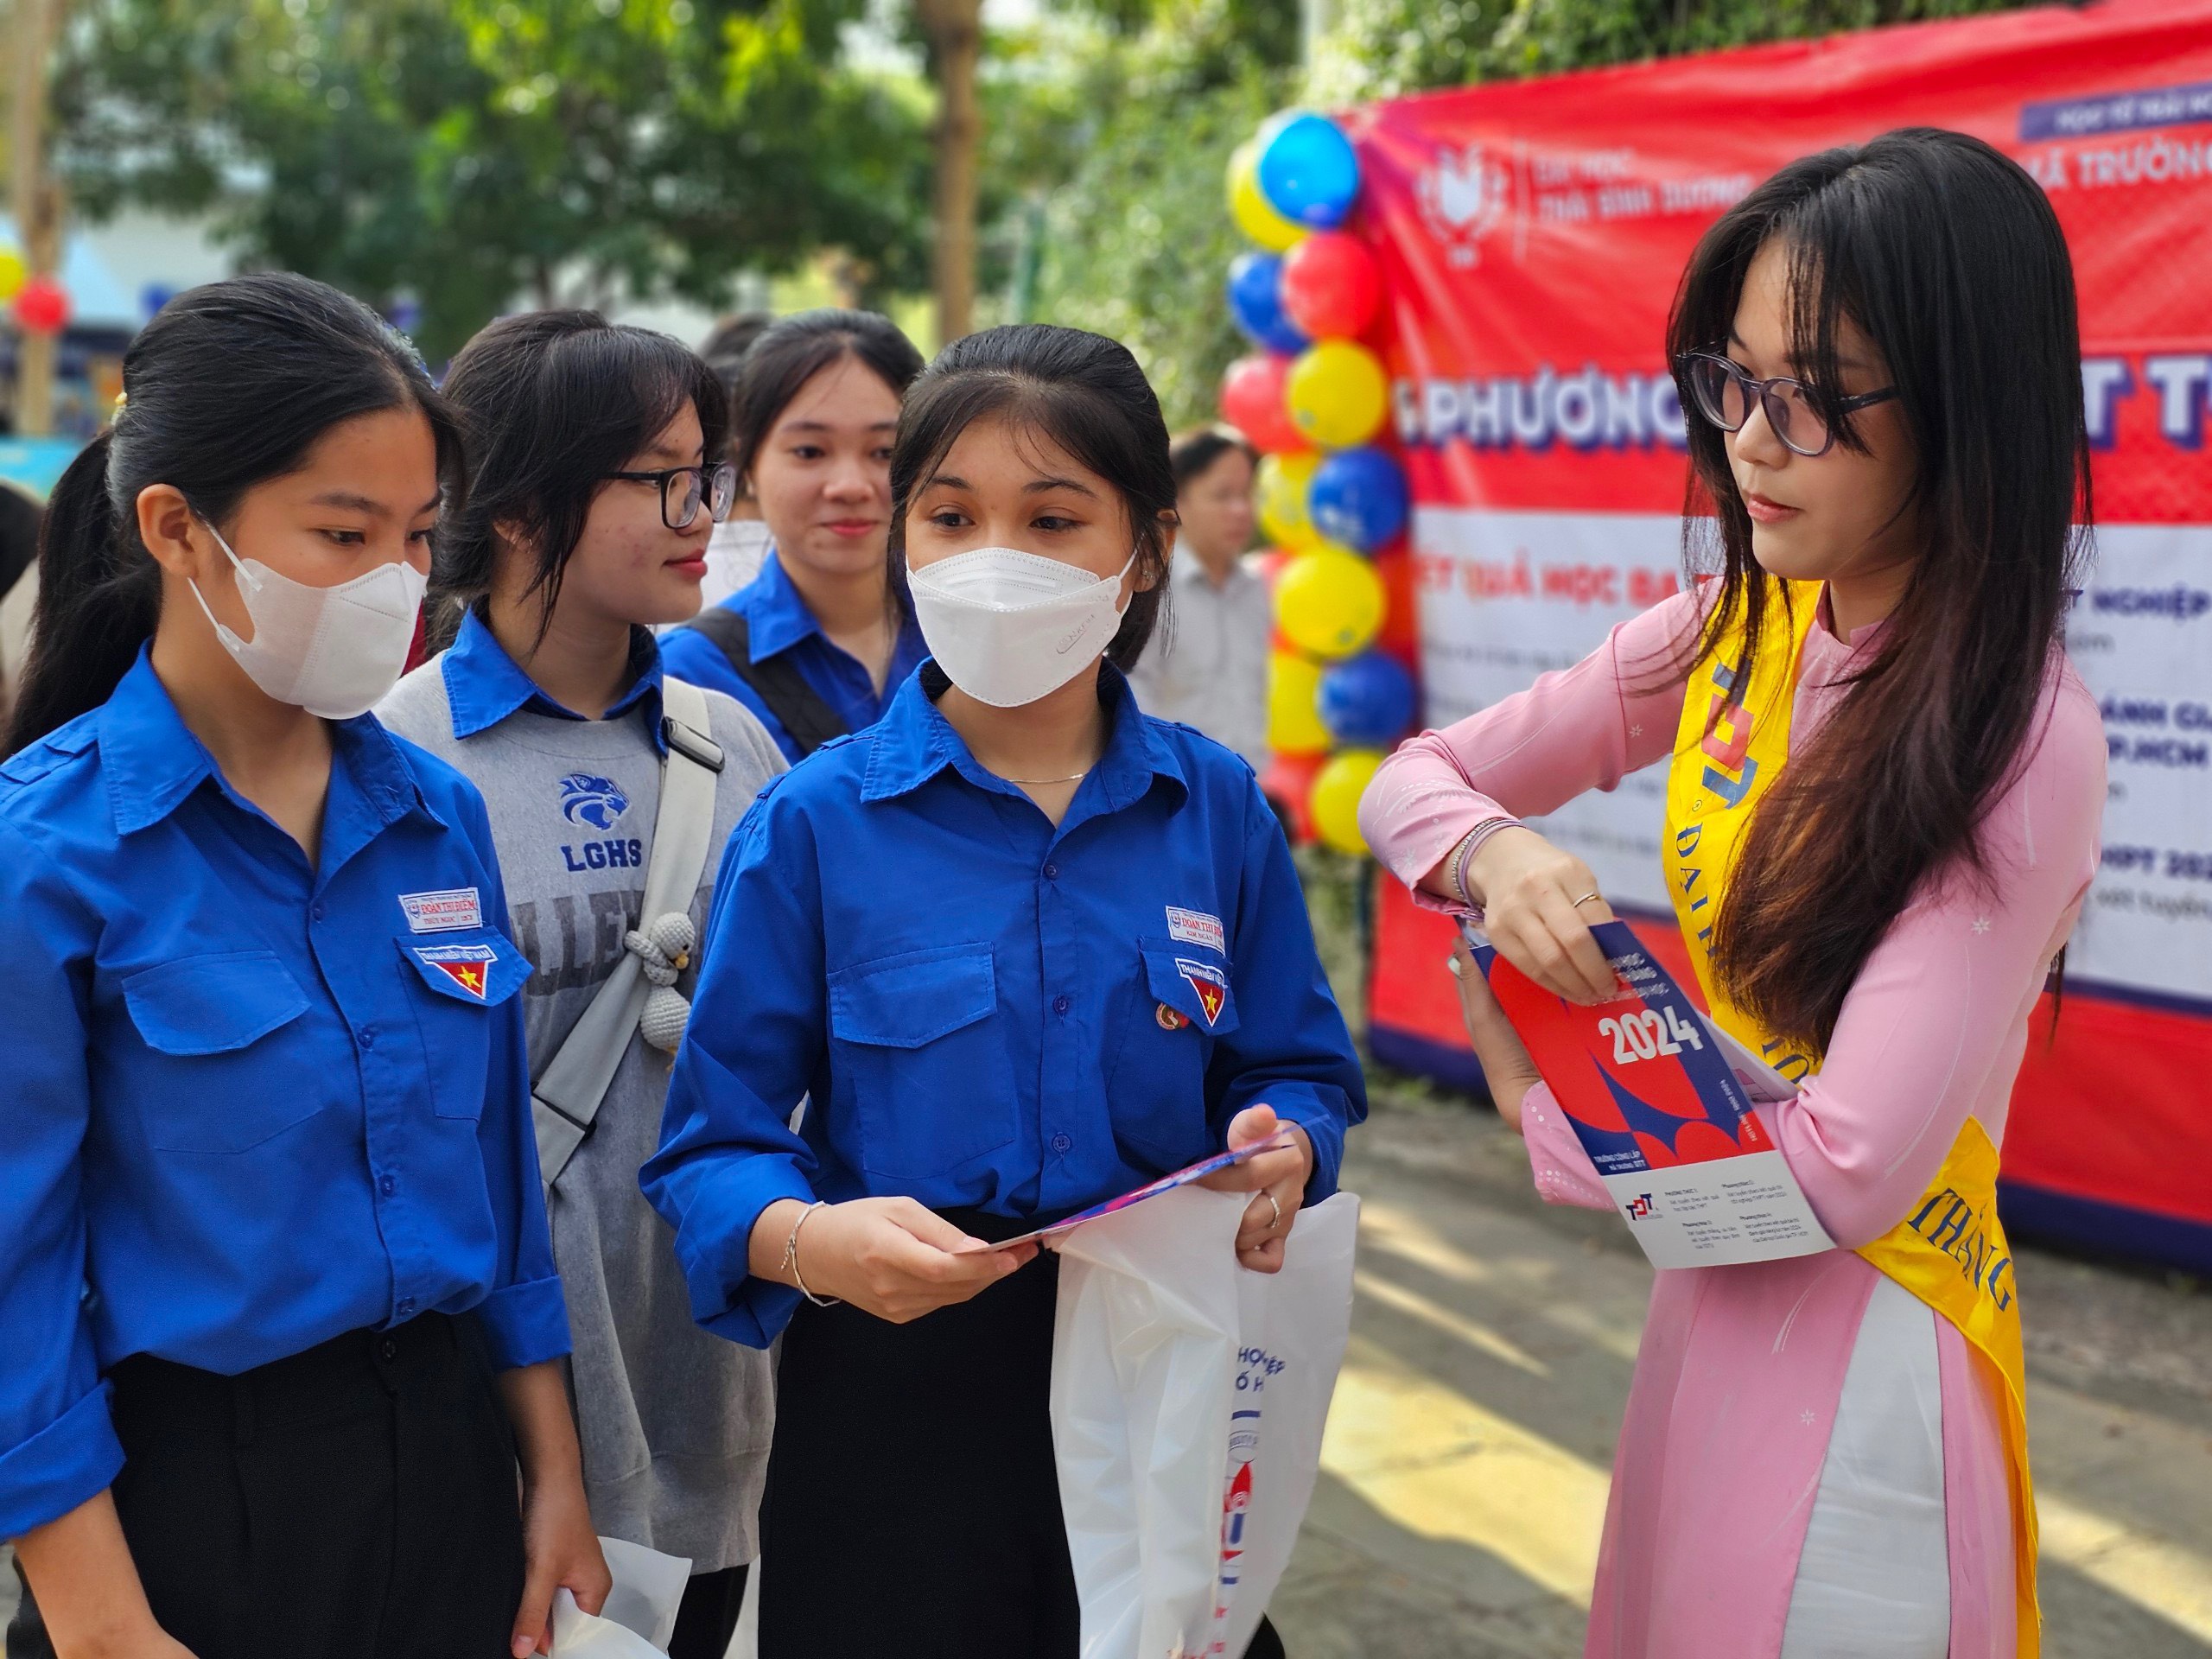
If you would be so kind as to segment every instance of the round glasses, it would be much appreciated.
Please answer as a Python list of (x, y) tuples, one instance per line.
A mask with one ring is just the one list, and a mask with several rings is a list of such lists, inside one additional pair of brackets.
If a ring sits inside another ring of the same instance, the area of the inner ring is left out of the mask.
[[(1734, 434), (1745, 426), (1755, 404), (1762, 409), (1775, 435), (1792, 452), (1808, 458), (1818, 458), (1832, 447), (1836, 435), (1815, 404), (1810, 390), (1802, 381), (1786, 376), (1756, 380), (1731, 359), (1715, 352), (1686, 353), (1680, 360), (1680, 369), (1700, 414), (1721, 430)], [(1898, 396), (1894, 386), (1841, 398), (1840, 410), (1849, 414)]]
[(608, 479), (658, 485), (663, 522), (671, 530), (683, 531), (692, 527), (703, 501), (712, 523), (721, 523), (726, 518), (734, 499), (736, 473), (734, 464), (727, 461), (710, 466), (694, 465), (650, 471), (620, 471), (603, 475)]

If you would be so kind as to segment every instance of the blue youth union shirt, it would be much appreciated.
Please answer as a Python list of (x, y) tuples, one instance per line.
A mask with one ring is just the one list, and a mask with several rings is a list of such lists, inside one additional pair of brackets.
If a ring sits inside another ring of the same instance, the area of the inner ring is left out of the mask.
[(293, 1354), (349, 1330), (474, 1309), (503, 1369), (565, 1354), (569, 1326), (547, 1234), (531, 1116), (519, 988), (529, 966), (499, 927), (507, 911), (481, 798), (461, 775), (365, 718), (337, 724), (319, 868), (274, 822), (229, 788), (143, 656), (105, 704), (0, 765), (0, 923), (14, 956), (0, 1025), (9, 1084), (0, 1174), (0, 1538), (58, 1517), (110, 1484), (123, 1463), (100, 1376), (139, 1352), (228, 1375)]
[[(903, 624), (880, 695), (864, 664), (830, 640), (772, 550), (754, 581), (721, 603), (747, 617), (753, 662), (786, 654), (804, 681), (840, 719), (849, 733), (861, 733), (877, 722), (898, 690), (927, 654), (917, 626), (910, 617)], [(731, 696), (758, 717), (788, 761), (795, 765), (805, 753), (750, 685), (740, 677), (720, 647), (695, 628), (671, 628), (659, 640), (665, 671), (671, 676)]]
[[(931, 700), (945, 682), (927, 663), (871, 733), (836, 741), (768, 786), (730, 840), (715, 889), (702, 975), (665, 1111), (661, 1149), (642, 1171), (646, 1194), (673, 1226), (696, 1319), (731, 1339), (765, 1346), (790, 1319), (798, 1293), (748, 1275), (747, 1241), (760, 1212), (776, 1199), (896, 1195), (1016, 1217), (1058, 1216), (1100, 1202), (1221, 1148), (1236, 1113), (1262, 1102), (1308, 1132), (1315, 1154), (1309, 1202), (1335, 1191), (1346, 1128), (1366, 1115), (1361, 1068), (1316, 954), (1303, 895), (1277, 821), (1242, 759), (1192, 730), (1141, 715), (1120, 673), (1101, 669), (1110, 739), (1058, 830), (1016, 787), (983, 771)], [(802, 1094), (812, 1100), (798, 1134), (785, 1126)]]

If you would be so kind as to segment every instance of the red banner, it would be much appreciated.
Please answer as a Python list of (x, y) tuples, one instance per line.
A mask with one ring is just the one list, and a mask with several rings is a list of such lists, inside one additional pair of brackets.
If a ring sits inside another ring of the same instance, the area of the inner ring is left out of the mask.
[[(1376, 106), (1346, 117), (1364, 169), (1358, 227), (1381, 257), (1390, 297), (1376, 342), (1391, 371), (1395, 423), (1413, 486), (1427, 717), (1444, 725), (1586, 653), (1613, 623), (1675, 590), (1685, 475), (1682, 411), (1663, 357), (1664, 316), (1693, 245), (1718, 215), (1787, 160), (1907, 125), (1936, 125), (1979, 135), (2019, 160), (2046, 189), (2069, 239), (2082, 304), (2083, 386), (2094, 448), (2100, 556), (2069, 625), (2069, 651), (2104, 709), (2112, 762), (2104, 861), (2071, 950), (2068, 1013), (2056, 1043), (2033, 1042), (2005, 1153), (2022, 1220), (2207, 1268), (2212, 1261), (2212, 466), (2203, 450), (2212, 375), (2212, 0), (2112, 0), (1465, 90)], [(1409, 905), (1382, 906), (1370, 1012), (1378, 1053), (1447, 1070), (1465, 1047), (1450, 996), (1432, 984), (1446, 944)], [(1630, 906), (1665, 914), (1656, 845), (1662, 781), (1656, 768), (1545, 821)]]

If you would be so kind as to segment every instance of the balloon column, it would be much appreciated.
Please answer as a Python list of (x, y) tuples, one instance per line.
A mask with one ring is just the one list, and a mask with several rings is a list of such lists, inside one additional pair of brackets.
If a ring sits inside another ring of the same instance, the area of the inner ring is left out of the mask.
[(1222, 387), (1221, 410), (1263, 454), (1255, 486), (1262, 525), (1280, 550), (1268, 555), (1277, 631), (1268, 684), (1270, 769), (1262, 785), (1287, 811), (1298, 834), (1351, 853), (1365, 850), (1357, 824), (1357, 800), (1384, 755), (1414, 721), (1418, 698), (1409, 657), (1410, 618), (1389, 613), (1412, 594), (1402, 537), (1410, 510), (1406, 480), (1396, 459), (1376, 443), (1387, 414), (1388, 383), (1382, 362), (1363, 340), (1381, 312), (1382, 273), (1364, 241), (1342, 229), (1360, 194), (1360, 164), (1350, 139), (1325, 116), (1295, 110), (1274, 117), (1231, 158), (1227, 182), (1230, 216), (1258, 249), (1238, 256), (1227, 274), (1230, 315), (1256, 350), (1231, 365)]

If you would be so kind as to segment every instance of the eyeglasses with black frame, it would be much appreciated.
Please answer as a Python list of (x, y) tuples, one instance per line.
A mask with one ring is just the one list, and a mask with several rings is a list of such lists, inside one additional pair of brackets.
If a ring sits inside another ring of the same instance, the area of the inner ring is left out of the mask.
[[(1811, 391), (1802, 380), (1784, 375), (1758, 380), (1721, 352), (1686, 353), (1678, 365), (1700, 414), (1721, 430), (1733, 434), (1744, 427), (1754, 405), (1761, 406), (1776, 436), (1794, 453), (1809, 459), (1822, 456), (1833, 447), (1836, 435), (1815, 405)], [(1841, 398), (1839, 408), (1850, 414), (1898, 397), (1898, 388), (1892, 386)]]
[(618, 471), (602, 476), (607, 479), (658, 485), (664, 524), (673, 531), (690, 529), (703, 499), (713, 523), (724, 522), (734, 500), (736, 472), (734, 463), (725, 461), (710, 467), (694, 465), (648, 471)]

